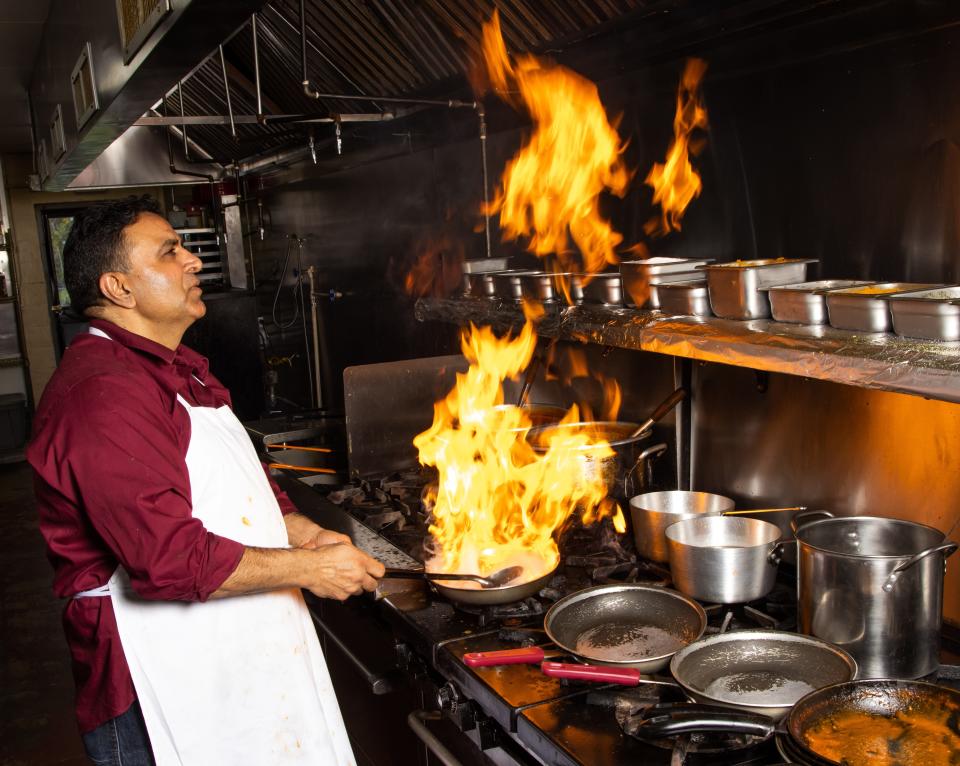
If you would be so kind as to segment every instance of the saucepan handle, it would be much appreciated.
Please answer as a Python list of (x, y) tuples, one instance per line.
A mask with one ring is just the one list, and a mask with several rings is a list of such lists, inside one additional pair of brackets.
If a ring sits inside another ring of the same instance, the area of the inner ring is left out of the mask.
[(944, 560), (954, 553), (958, 548), (958, 544), (951, 541), (948, 541), (936, 546), (924, 550), (916, 554), (907, 560), (899, 564), (893, 569), (882, 587), (883, 591), (888, 593), (892, 591), (900, 575), (923, 559), (935, 553), (942, 552), (944, 555)]
[(776, 542), (771, 549), (770, 553), (768, 555), (768, 562), (775, 567), (778, 566), (782, 558), (784, 545), (784, 542)]
[(818, 516), (822, 516), (828, 518), (835, 518), (834, 514), (828, 511), (822, 510), (813, 510), (809, 511), (804, 511), (795, 515), (791, 520), (790, 525), (794, 535), (796, 536), (799, 529), (802, 525), (800, 522), (804, 519)]
[(650, 717), (636, 723), (631, 729), (632, 734), (645, 740), (660, 739), (677, 735), (707, 732), (726, 732), (768, 737), (776, 731), (776, 723), (769, 717), (751, 713), (694, 711), (686, 712), (679, 711)]

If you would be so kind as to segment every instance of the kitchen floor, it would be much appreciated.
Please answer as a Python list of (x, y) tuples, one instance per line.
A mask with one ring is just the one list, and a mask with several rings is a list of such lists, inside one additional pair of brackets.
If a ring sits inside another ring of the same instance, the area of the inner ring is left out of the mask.
[(69, 655), (62, 632), (60, 617), (62, 605), (51, 593), (52, 570), (46, 558), (42, 539), (38, 530), (33, 496), (31, 471), (25, 462), (0, 465), (0, 590), (0, 756), (0, 766), (84, 766), (88, 764), (76, 726), (73, 711), (73, 686)]

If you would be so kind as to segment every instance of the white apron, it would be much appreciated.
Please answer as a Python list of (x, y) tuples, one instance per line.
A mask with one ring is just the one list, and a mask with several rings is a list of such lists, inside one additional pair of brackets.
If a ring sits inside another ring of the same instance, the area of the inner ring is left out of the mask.
[[(158, 766), (272, 766), (277, 765), (354, 766), (355, 762), (317, 635), (299, 589), (295, 589), (211, 600), (205, 603), (147, 601), (133, 594), (126, 572), (120, 567), (108, 583), (121, 639)], [(191, 487), (193, 514), (209, 531), (253, 547), (288, 547), (287, 533), (279, 507), (246, 431), (229, 408), (193, 407), (177, 396), (190, 415), (192, 434), (186, 458)]]

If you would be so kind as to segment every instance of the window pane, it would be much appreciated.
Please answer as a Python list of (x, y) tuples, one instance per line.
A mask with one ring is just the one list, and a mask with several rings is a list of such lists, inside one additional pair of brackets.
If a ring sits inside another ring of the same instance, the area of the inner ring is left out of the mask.
[(48, 231), (53, 260), (58, 297), (58, 301), (61, 306), (66, 307), (70, 305), (69, 297), (64, 283), (62, 253), (65, 242), (73, 223), (73, 216), (48, 218)]

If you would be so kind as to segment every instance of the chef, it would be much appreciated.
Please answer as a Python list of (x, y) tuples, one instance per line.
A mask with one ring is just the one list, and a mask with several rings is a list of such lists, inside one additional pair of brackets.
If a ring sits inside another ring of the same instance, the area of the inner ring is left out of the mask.
[(132, 198), (88, 207), (77, 216), (63, 251), (64, 277), (73, 308), (90, 319), (90, 330), (70, 344), (40, 401), (27, 457), (34, 470), (40, 525), (55, 572), (54, 593), (68, 599), (63, 618), (77, 685), (77, 716), (87, 753), (95, 764), (213, 766), (304, 764), (327, 766), (355, 763), (319, 643), (299, 589), (339, 600), (374, 589), (384, 567), (337, 533), (323, 529), (300, 514), (269, 477), (230, 407), (229, 393), (208, 371), (207, 360), (180, 343), (185, 330), (205, 313), (198, 277), (201, 261), (186, 250), (151, 198)]

